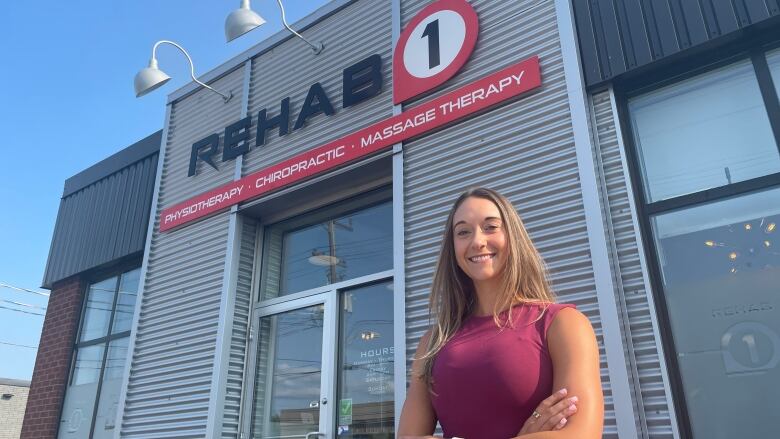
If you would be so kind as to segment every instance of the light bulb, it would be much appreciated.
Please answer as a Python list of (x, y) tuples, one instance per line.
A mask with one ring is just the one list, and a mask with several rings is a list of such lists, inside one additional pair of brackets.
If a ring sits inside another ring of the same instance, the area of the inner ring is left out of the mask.
[(729, 257), (731, 260), (735, 260), (738, 256), (739, 255), (735, 252), (731, 252), (729, 255)]
[(748, 231), (752, 229), (752, 225), (748, 223), (744, 225), (745, 230)]
[(774, 223), (770, 223), (767, 225), (766, 232), (770, 233), (774, 231), (776, 226), (776, 224)]
[(706, 241), (705, 240), (705, 245), (709, 247), (713, 247), (715, 246), (715, 242), (710, 240)]

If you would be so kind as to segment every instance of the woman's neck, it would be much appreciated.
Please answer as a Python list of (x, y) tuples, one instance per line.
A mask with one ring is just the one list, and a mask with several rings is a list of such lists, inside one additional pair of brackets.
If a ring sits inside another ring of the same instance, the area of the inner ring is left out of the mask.
[(487, 281), (474, 282), (474, 287), (476, 298), (472, 314), (478, 316), (487, 316), (493, 314), (497, 300), (498, 300), (500, 284), (497, 279), (485, 280)]

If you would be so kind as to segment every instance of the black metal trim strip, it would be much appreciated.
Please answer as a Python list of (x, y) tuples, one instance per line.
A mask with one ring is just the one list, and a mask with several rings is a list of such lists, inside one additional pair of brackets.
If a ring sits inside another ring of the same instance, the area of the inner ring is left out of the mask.
[(740, 195), (775, 186), (780, 185), (780, 172), (768, 175), (716, 188), (709, 189), (702, 191), (652, 203), (645, 205), (645, 212), (650, 216), (678, 209), (692, 207), (701, 204), (716, 201), (735, 196)]
[(780, 103), (773, 79), (768, 64), (765, 52), (757, 50), (751, 53), (751, 59), (753, 63), (762, 96), (770, 123), (779, 152), (780, 152)]

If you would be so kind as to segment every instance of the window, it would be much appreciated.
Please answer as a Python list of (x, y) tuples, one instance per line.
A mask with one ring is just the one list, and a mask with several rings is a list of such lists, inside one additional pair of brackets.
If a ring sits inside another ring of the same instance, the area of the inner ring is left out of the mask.
[(780, 304), (776, 286), (780, 283), (780, 242), (777, 227), (780, 222), (780, 118), (774, 115), (780, 108), (778, 97), (780, 73), (780, 50), (766, 55), (759, 53), (743, 60), (628, 99), (627, 104), (634, 149), (629, 149), (641, 212), (640, 223), (647, 239), (651, 275), (663, 325), (662, 330), (676, 406), (684, 414), (678, 417), (687, 436), (713, 438), (765, 438), (776, 433), (768, 422), (780, 408), (769, 383), (780, 383)]
[(359, 437), (369, 439), (389, 439), (394, 437), (394, 373), (392, 203), (387, 201), (388, 191), (379, 191), (336, 206), (265, 227), (260, 301), (255, 305), (256, 320), (252, 323), (256, 336), (253, 389), (247, 417), (251, 437), (277, 438), (300, 437), (327, 432), (328, 437)]
[(654, 202), (775, 173), (780, 171), (780, 155), (778, 151), (753, 67), (750, 61), (743, 61), (646, 94), (628, 101), (632, 127), (641, 167), (643, 187), (648, 201)]
[(74, 353), (74, 360), (62, 412), (58, 438), (113, 438), (122, 376), (127, 355), (130, 331), (138, 289), (140, 269), (135, 269), (92, 284), (87, 291), (81, 327)]
[(683, 387), (695, 437), (714, 438), (765, 438), (776, 434), (776, 428), (764, 420), (773, 418), (780, 408), (769, 383), (780, 383), (780, 324), (777, 286), (780, 279), (780, 189), (773, 189), (658, 215), (651, 219)]

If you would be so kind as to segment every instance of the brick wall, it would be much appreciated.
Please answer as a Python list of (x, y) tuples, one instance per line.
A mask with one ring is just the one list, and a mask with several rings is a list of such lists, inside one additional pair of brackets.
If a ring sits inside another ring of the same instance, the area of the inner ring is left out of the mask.
[(20, 380), (6, 380), (0, 379), (0, 439), (18, 439), (20, 434), (29, 392), (29, 382), (23, 382)]
[(54, 284), (50, 295), (37, 355), (21, 435), (21, 439), (52, 439), (56, 438), (60, 417), (60, 413), (67, 384), (71, 358), (80, 316), (84, 285), (78, 277), (73, 277)]

